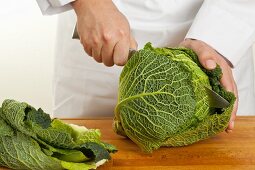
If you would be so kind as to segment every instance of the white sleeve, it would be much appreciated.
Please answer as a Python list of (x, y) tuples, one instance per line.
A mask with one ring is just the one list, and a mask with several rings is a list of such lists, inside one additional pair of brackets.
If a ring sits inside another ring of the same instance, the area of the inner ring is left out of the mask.
[(76, 1), (74, 0), (37, 0), (37, 2), (41, 10), (43, 15), (51, 15), (67, 11), (73, 8), (72, 7), (70, 4), (70, 2)]
[(255, 1), (253, 0), (205, 0), (195, 18), (185, 38), (191, 38), (200, 40), (205, 42), (214, 48), (218, 52), (225, 57), (235, 66), (236, 66), (239, 61), (246, 51), (251, 47), (255, 40)]

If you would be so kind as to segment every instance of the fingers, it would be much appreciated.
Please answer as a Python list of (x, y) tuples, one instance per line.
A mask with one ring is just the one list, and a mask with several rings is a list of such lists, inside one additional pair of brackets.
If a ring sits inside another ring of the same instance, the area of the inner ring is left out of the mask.
[(221, 62), (220, 64), (222, 69), (223, 74), (221, 79), (220, 81), (224, 88), (228, 91), (233, 92), (236, 97), (236, 100), (233, 107), (233, 112), (232, 110), (231, 116), (227, 129), (225, 131), (228, 133), (232, 132), (232, 131), (234, 128), (234, 122), (235, 120), (238, 107), (238, 96), (237, 87), (235, 83), (235, 81), (232, 75), (232, 71), (228, 64), (226, 63)]
[(104, 43), (105, 42), (103, 45), (102, 50), (101, 56), (102, 54), (102, 60), (104, 64), (104, 65), (109, 67), (114, 65), (113, 58), (112, 59), (114, 48), (117, 42), (110, 36), (106, 36), (104, 39)]
[(221, 64), (222, 73), (222, 77), (220, 81), (221, 83), (227, 91), (234, 92), (234, 80), (232, 74), (232, 72), (230, 68), (224, 64)]
[(132, 35), (130, 35), (130, 48), (133, 49), (137, 50), (138, 45), (136, 41)]
[(236, 116), (236, 114), (238, 106), (238, 101), (236, 101), (233, 107), (233, 112), (232, 110), (231, 116), (227, 129), (225, 130), (227, 133), (231, 133), (232, 132), (234, 128), (234, 124)]
[(236, 100), (233, 107), (233, 112), (232, 110), (231, 116), (227, 129), (225, 130), (227, 133), (231, 133), (233, 131), (234, 127), (234, 123), (236, 118), (236, 114), (238, 107), (238, 100)]
[(92, 48), (88, 45), (90, 44), (85, 43), (81, 43), (83, 44), (84, 51), (90, 56), (92, 56)]
[(95, 47), (92, 49), (92, 56), (98, 63), (102, 63), (102, 57), (101, 53), (102, 49), (102, 45), (99, 45)]
[(129, 48), (129, 42), (127, 40), (123, 39), (124, 40), (121, 40), (116, 44), (114, 49), (113, 60), (115, 64), (119, 66), (123, 66), (127, 61), (128, 60)]
[(114, 65), (115, 64), (119, 66), (122, 66), (127, 62), (130, 48), (135, 49), (137, 49), (137, 43), (135, 39), (130, 35), (129, 39), (125, 38), (122, 39), (117, 42), (111, 37), (105, 37), (103, 43), (103, 44), (99, 42), (103, 42), (95, 38), (89, 42), (83, 41), (81, 41), (83, 45), (85, 51), (88, 55), (93, 57), (98, 63), (105, 63), (103, 64), (109, 67)]
[(238, 96), (237, 87), (235, 83), (234, 84), (234, 93), (236, 97), (236, 100), (233, 107), (233, 112), (232, 110), (231, 116), (228, 127), (227, 127), (226, 131), (227, 133), (231, 133), (234, 128), (234, 123), (236, 116), (236, 115), (238, 108), (238, 99), (239, 101)]
[(234, 128), (234, 121), (236, 117), (236, 113), (238, 108), (238, 99), (237, 88), (233, 77), (232, 74), (231, 68), (225, 63), (221, 64), (223, 75), (220, 81), (224, 88), (228, 91), (233, 92), (237, 99), (236, 100), (234, 104), (233, 109), (231, 115), (231, 116), (227, 129), (225, 130), (227, 133), (231, 133)]
[(84, 51), (90, 56), (94, 58), (97, 62), (102, 63), (102, 58), (101, 53), (102, 49), (102, 45), (95, 37), (93, 40), (89, 41), (87, 41), (83, 39), (80, 40), (82, 45), (83, 45)]
[(121, 66), (122, 66), (127, 62), (129, 55), (129, 49), (134, 49), (136, 50), (138, 45), (136, 41), (132, 35), (130, 35), (129, 42), (128, 44), (128, 41), (120, 41), (116, 44), (113, 57), (114, 61), (115, 64)]
[(198, 56), (199, 60), (199, 61), (203, 67), (209, 70), (212, 70), (216, 68), (216, 61), (215, 56), (214, 56), (206, 50), (204, 50), (201, 48), (200, 48), (196, 51), (198, 51), (197, 54), (199, 57)]
[(98, 44), (94, 44), (93, 47), (88, 47), (90, 46), (85, 43), (83, 43), (85, 52), (90, 56), (92, 56), (97, 62), (102, 63), (102, 62), (107, 66), (112, 66), (115, 64), (119, 66), (123, 66), (127, 61), (128, 60), (129, 48), (136, 49), (137, 49), (137, 44), (134, 38), (132, 38), (130, 42), (128, 40), (124, 39), (121, 40), (116, 43), (114, 41), (105, 43), (104, 45)]

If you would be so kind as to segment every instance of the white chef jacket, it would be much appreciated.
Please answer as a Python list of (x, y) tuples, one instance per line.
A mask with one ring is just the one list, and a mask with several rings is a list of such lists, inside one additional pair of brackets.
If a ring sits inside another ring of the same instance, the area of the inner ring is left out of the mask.
[[(249, 0), (178, 0), (115, 0), (113, 1), (118, 8), (127, 18), (130, 24), (131, 30), (138, 43), (138, 47), (141, 49), (146, 42), (151, 42), (155, 46), (161, 47), (170, 46), (177, 46), (185, 38), (192, 38), (204, 41), (229, 60), (234, 65), (233, 74), (238, 86), (239, 98), (239, 104), (238, 115), (255, 115), (254, 69), (252, 50), (252, 45), (255, 40), (255, 1)], [(86, 55), (79, 41), (71, 39), (72, 32), (76, 21), (74, 13), (70, 4), (74, 0), (37, 0), (43, 14), (48, 15), (60, 13), (59, 19), (56, 52), (54, 82), (54, 117), (81, 117), (112, 116), (117, 99), (118, 78), (122, 67), (116, 66), (109, 68), (97, 63), (90, 57)]]

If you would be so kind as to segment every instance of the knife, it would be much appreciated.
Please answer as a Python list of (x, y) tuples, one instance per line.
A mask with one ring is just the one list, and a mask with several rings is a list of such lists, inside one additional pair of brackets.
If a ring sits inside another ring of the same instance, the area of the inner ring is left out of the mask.
[(210, 107), (217, 108), (224, 108), (228, 107), (230, 103), (225, 99), (217, 93), (212, 90), (209, 88), (205, 86), (204, 87), (206, 92), (208, 96), (209, 104)]
[[(225, 108), (229, 106), (229, 102), (218, 94), (209, 88), (205, 86), (204, 87), (206, 92), (208, 96), (209, 104), (210, 107), (217, 108)], [(73, 39), (79, 39), (79, 36), (77, 30), (77, 26), (76, 24), (73, 32), (72, 40)], [(137, 50), (132, 48), (129, 49), (129, 54), (128, 59), (130, 59)]]
[(79, 36), (77, 30), (77, 24), (76, 22), (73, 32), (72, 39), (79, 39)]

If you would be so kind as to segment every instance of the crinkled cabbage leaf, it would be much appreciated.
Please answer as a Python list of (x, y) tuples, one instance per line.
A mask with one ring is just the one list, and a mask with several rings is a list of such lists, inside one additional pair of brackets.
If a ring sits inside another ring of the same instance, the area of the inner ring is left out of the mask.
[(0, 109), (0, 166), (4, 166), (13, 169), (22, 169), (43, 170), (48, 169), (61, 170), (63, 169), (78, 170), (94, 169), (105, 162), (110, 159), (110, 153), (117, 152), (116, 148), (112, 145), (105, 143), (100, 140), (101, 135), (99, 129), (88, 129), (84, 127), (65, 123), (58, 119), (54, 119), (52, 120), (48, 114), (44, 113), (42, 109), (36, 109), (26, 103), (21, 103), (14, 100), (5, 100)]
[[(219, 66), (210, 71), (203, 68), (199, 62), (197, 56), (192, 50), (184, 48), (153, 48), (149, 42), (143, 49), (136, 52), (124, 67), (120, 76), (119, 84), (118, 101), (115, 111), (114, 125), (114, 129), (118, 134), (129, 137), (133, 141), (146, 152), (150, 152), (162, 146), (179, 146), (188, 145), (207, 138), (216, 134), (222, 131), (227, 127), (233, 107), (235, 96), (230, 92), (224, 90), (219, 81), (222, 74)], [(204, 87), (212, 89), (230, 102), (229, 108), (220, 109), (210, 107), (207, 94)]]

